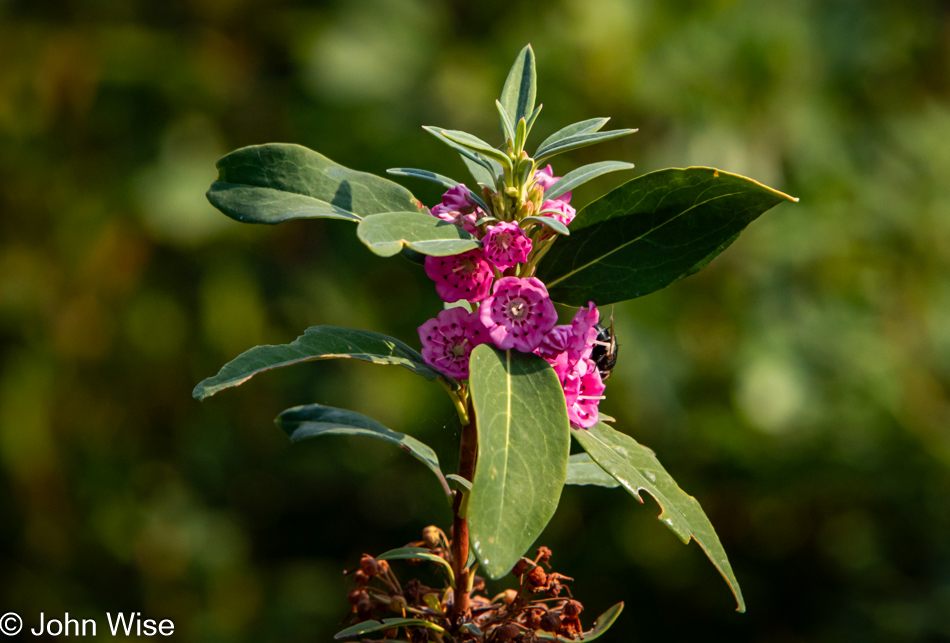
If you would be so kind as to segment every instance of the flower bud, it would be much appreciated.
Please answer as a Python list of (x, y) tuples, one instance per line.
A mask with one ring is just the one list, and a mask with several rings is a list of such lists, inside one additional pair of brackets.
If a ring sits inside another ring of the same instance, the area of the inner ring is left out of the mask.
[(547, 584), (547, 576), (544, 571), (540, 566), (536, 566), (528, 573), (528, 581), (530, 585), (536, 588)]
[(560, 620), (553, 612), (547, 612), (540, 618), (540, 628), (545, 631), (550, 632), (557, 632), (560, 627)]
[(368, 555), (364, 555), (360, 561), (360, 568), (367, 577), (371, 578), (375, 576), (379, 573), (379, 564), (374, 558)]
[(581, 603), (575, 600), (570, 600), (563, 606), (562, 610), (563, 614), (570, 617), (576, 617), (580, 614), (583, 609), (583, 607)]
[(441, 541), (440, 534), (440, 530), (434, 526), (428, 526), (422, 530), (422, 537), (425, 544), (429, 549), (434, 549), (438, 547)]
[(535, 630), (540, 628), (541, 621), (541, 617), (542, 613), (539, 609), (530, 609), (526, 614), (525, 621), (526, 619), (526, 625), (531, 629)]
[(523, 558), (521, 558), (516, 564), (512, 570), (512, 574), (519, 577), (523, 575), (527, 572), (530, 566), (530, 562)]
[(494, 639), (500, 642), (507, 643), (516, 637), (520, 632), (518, 626), (510, 622), (502, 625), (495, 629), (494, 634)]
[(392, 611), (399, 613), (403, 613), (407, 606), (407, 602), (404, 596), (397, 594), (392, 597), (390, 604), (390, 607)]

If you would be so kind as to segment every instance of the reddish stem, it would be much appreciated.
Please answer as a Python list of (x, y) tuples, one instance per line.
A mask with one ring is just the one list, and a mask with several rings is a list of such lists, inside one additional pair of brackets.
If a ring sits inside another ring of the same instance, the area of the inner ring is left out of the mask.
[[(453, 509), (453, 569), (456, 580), (455, 600), (452, 609), (451, 617), (457, 621), (470, 611), (469, 578), (470, 571), (466, 566), (469, 549), (469, 532), (467, 519), (460, 516), (462, 492), (456, 494)], [(474, 410), (470, 404), (469, 413), (470, 422), (462, 428), (459, 468), (459, 475), (471, 482), (474, 477), (477, 454), (477, 428)]]

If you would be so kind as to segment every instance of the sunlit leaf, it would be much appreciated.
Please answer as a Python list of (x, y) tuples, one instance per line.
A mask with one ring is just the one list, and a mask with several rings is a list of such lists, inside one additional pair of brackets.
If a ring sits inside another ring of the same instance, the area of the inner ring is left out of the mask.
[(511, 167), (511, 160), (507, 154), (497, 149), (481, 139), (469, 133), (457, 130), (441, 130), (441, 134), (449, 140), (473, 152), (495, 161), (505, 167)]
[[(439, 184), (449, 189), (455, 188), (460, 182), (445, 176), (426, 170), (410, 168), (392, 168), (387, 170), (388, 174), (418, 178), (434, 182)], [(468, 187), (469, 197), (484, 210), (488, 212), (488, 207), (479, 195)]]
[(515, 124), (522, 118), (528, 119), (535, 108), (536, 92), (536, 64), (533, 50), (529, 44), (520, 51), (508, 74), (501, 93), (500, 102), (507, 114), (510, 123)]
[(424, 464), (435, 474), (447, 495), (452, 495), (441, 469), (437, 455), (433, 449), (415, 438), (392, 430), (367, 416), (348, 410), (315, 404), (290, 408), (282, 412), (274, 422), (295, 442), (325, 435), (340, 435), (369, 437), (386, 441), (395, 444)]
[(538, 267), (538, 277), (546, 283), (552, 300), (579, 307), (591, 301), (603, 305), (646, 295), (696, 271), (724, 250), (747, 225), (778, 203), (795, 199), (747, 178), (713, 169), (697, 168), (667, 169), (647, 174), (627, 182), (583, 208), (571, 224), (571, 236), (554, 244)]
[[(539, 146), (538, 150), (545, 148), (550, 147), (564, 139), (579, 134), (597, 132), (610, 120), (609, 117), (588, 119), (569, 125), (557, 131), (544, 140)], [(536, 151), (534, 158), (539, 157)]]
[(569, 456), (567, 478), (565, 484), (570, 485), (591, 485), (612, 488), (618, 487), (619, 483), (598, 464), (592, 460), (588, 453), (581, 453)]
[(396, 212), (377, 215), (361, 220), (357, 229), (357, 236), (373, 253), (386, 257), (395, 255), (405, 247), (428, 256), (445, 256), (458, 254), (479, 247), (479, 241), (468, 232), (450, 222), (442, 220), (429, 214), (408, 212)]
[(457, 151), (461, 156), (464, 163), (476, 181), (484, 185), (494, 187), (497, 177), (503, 176), (504, 170), (498, 162), (473, 151), (442, 135), (443, 128), (431, 126), (423, 126), (423, 129), (445, 144)]
[(660, 519), (686, 544), (693, 538), (697, 542), (728, 584), (736, 599), (739, 613), (745, 611), (744, 599), (724, 549), (711, 523), (696, 499), (684, 492), (662, 466), (652, 451), (636, 442), (633, 438), (612, 428), (601, 422), (588, 430), (574, 430), (571, 434), (592, 458), (598, 464), (613, 477), (631, 494), (641, 502), (640, 491), (647, 491), (661, 507)]
[(341, 640), (339, 639), (351, 638), (365, 634), (381, 631), (398, 627), (424, 627), (441, 633), (445, 632), (444, 628), (423, 619), (405, 618), (387, 618), (380, 620), (371, 620), (363, 622), (347, 628), (334, 635), (334, 639)]
[(497, 579), (508, 573), (545, 527), (556, 509), (566, 477), (570, 442), (570, 431), (564, 395), (556, 374), (541, 357), (512, 350), (498, 350), (488, 345), (480, 345), (473, 350), (470, 360), (470, 386), (478, 429), (478, 459), (468, 506), (472, 548), (491, 579)]
[(586, 165), (569, 172), (544, 192), (544, 199), (555, 199), (583, 184), (599, 176), (616, 171), (633, 169), (635, 164), (616, 161), (604, 161)]
[(442, 566), (449, 578), (451, 587), (455, 587), (455, 580), (454, 573), (450, 564), (443, 558), (433, 553), (427, 549), (419, 547), (405, 547), (388, 551), (376, 557), (379, 560), (423, 560), (436, 563)]
[[(579, 640), (585, 641), (590, 641), (598, 638), (604, 634), (615, 622), (624, 608), (624, 603), (620, 602), (610, 608), (596, 619), (592, 628), (582, 634)], [(543, 640), (566, 641), (570, 640), (563, 637), (558, 637), (547, 632), (537, 631), (536, 634), (537, 638)]]
[(575, 134), (559, 140), (552, 144), (539, 148), (536, 154), (536, 160), (539, 164), (556, 155), (598, 143), (608, 141), (637, 132), (639, 130), (633, 129), (621, 129), (604, 132), (588, 132)]
[(546, 216), (542, 214), (537, 216), (530, 216), (522, 218), (522, 224), (526, 221), (534, 221), (549, 228), (562, 235), (568, 236), (570, 233), (569, 228), (559, 220), (551, 216)]
[(206, 194), (210, 202), (228, 216), (242, 222), (272, 224), (299, 218), (332, 218), (356, 221), (365, 216), (391, 211), (418, 211), (421, 207), (409, 191), (396, 183), (372, 174), (351, 170), (308, 148), (291, 144), (267, 144), (241, 148), (221, 158), (216, 164), (220, 175)]
[(431, 380), (442, 380), (454, 387), (458, 386), (457, 382), (425, 363), (420, 354), (399, 340), (371, 331), (321, 325), (309, 328), (299, 337), (289, 344), (256, 346), (224, 365), (215, 376), (205, 379), (196, 386), (193, 392), (195, 398), (201, 400), (222, 390), (242, 384), (258, 374), (272, 369), (309, 361), (340, 358), (358, 360), (381, 364), (402, 366)]

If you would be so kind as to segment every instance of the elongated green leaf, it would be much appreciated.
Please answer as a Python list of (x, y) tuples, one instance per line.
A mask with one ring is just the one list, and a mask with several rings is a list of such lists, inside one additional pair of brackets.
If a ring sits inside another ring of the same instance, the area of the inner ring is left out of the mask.
[(724, 549), (712, 525), (697, 500), (684, 492), (662, 466), (651, 450), (639, 444), (631, 437), (615, 430), (601, 422), (588, 430), (576, 430), (572, 434), (577, 441), (603, 469), (609, 473), (631, 494), (642, 502), (639, 493), (642, 489), (653, 496), (662, 509), (659, 517), (685, 544), (694, 538), (728, 584), (736, 599), (739, 613), (745, 611), (744, 599)]
[(428, 621), (422, 619), (406, 618), (386, 618), (381, 620), (368, 620), (345, 629), (334, 635), (334, 639), (339, 640), (359, 636), (366, 634), (404, 626), (417, 627), (425, 627), (441, 633), (445, 632), (444, 628)]
[(428, 214), (408, 212), (395, 212), (378, 215), (361, 220), (357, 229), (357, 236), (373, 253), (385, 257), (392, 256), (400, 252), (404, 247), (429, 256), (447, 256), (470, 250), (479, 246), (478, 240), (468, 232), (450, 222), (445, 221)]
[[(554, 217), (546, 216), (542, 213), (541, 215), (524, 217), (521, 221), (534, 221), (548, 227), (562, 235), (566, 236), (570, 234), (568, 227)], [(553, 210), (549, 212), (561, 214), (559, 212)]]
[(592, 460), (589, 454), (583, 453), (569, 456), (567, 478), (565, 484), (570, 485), (592, 485), (613, 488), (619, 487), (619, 483), (598, 464)]
[(306, 147), (289, 144), (267, 144), (241, 148), (221, 158), (216, 164), (220, 175), (206, 194), (210, 202), (228, 216), (242, 222), (272, 224), (294, 219), (323, 217), (357, 221), (363, 217), (383, 212), (402, 211), (418, 211), (421, 207), (409, 191), (396, 183), (372, 174), (351, 170)]
[(423, 126), (423, 129), (433, 135), (439, 140), (457, 151), (461, 156), (464, 163), (476, 182), (488, 186), (495, 187), (496, 177), (503, 175), (503, 167), (494, 160), (474, 152), (442, 135), (443, 129), (432, 126)]
[(547, 362), (537, 356), (512, 350), (502, 351), (481, 344), (473, 350), (470, 360), (470, 386), (478, 427), (478, 459), (468, 506), (472, 548), (491, 579), (497, 579), (508, 573), (543, 530), (556, 509), (567, 472), (570, 430), (564, 395), (556, 375)]
[(510, 123), (515, 124), (522, 118), (528, 119), (533, 112), (536, 98), (536, 64), (533, 50), (529, 44), (520, 51), (505, 81), (501, 94), (500, 101), (509, 119)]
[(315, 404), (290, 408), (282, 412), (275, 421), (293, 442), (325, 435), (343, 435), (369, 437), (383, 440), (395, 444), (427, 466), (436, 476), (447, 496), (453, 495), (441, 470), (437, 455), (433, 449), (413, 437), (391, 430), (373, 419), (353, 411)]
[[(609, 117), (588, 119), (569, 125), (557, 131), (544, 140), (539, 146), (538, 150), (548, 147), (550, 147), (564, 139), (578, 134), (597, 132), (610, 120)], [(538, 158), (538, 151), (533, 157)]]
[(441, 133), (447, 139), (471, 151), (493, 160), (505, 167), (511, 167), (511, 160), (507, 154), (495, 148), (488, 143), (477, 137), (469, 133), (457, 130), (442, 130)]
[(431, 380), (442, 380), (456, 388), (458, 382), (424, 363), (420, 354), (399, 340), (371, 331), (321, 325), (309, 328), (292, 343), (283, 345), (265, 345), (254, 347), (223, 366), (215, 376), (205, 379), (196, 386), (193, 392), (195, 398), (201, 400), (222, 390), (242, 384), (257, 374), (276, 368), (309, 361), (339, 358), (402, 366)]
[(605, 161), (586, 165), (569, 172), (549, 188), (544, 194), (544, 199), (555, 199), (596, 177), (615, 171), (633, 169), (635, 164), (616, 161)]
[(646, 295), (697, 271), (725, 249), (749, 223), (774, 206), (784, 201), (796, 199), (747, 178), (713, 169), (695, 167), (684, 169), (666, 169), (641, 176), (622, 185), (582, 209), (571, 225), (571, 236), (554, 244), (538, 268), (538, 277), (547, 284), (552, 300), (579, 307), (593, 300), (601, 305)]
[(516, 139), (514, 127), (509, 117), (500, 101), (496, 100), (495, 102), (496, 108), (499, 113), (503, 138), (511, 141), (513, 145)]
[(579, 133), (562, 139), (549, 146), (540, 148), (537, 152), (536, 157), (537, 162), (540, 163), (555, 155), (583, 147), (606, 141), (611, 140), (637, 132), (637, 129), (622, 129), (603, 132), (597, 132)]
[(526, 130), (525, 139), (529, 135), (543, 107), (543, 104), (538, 104), (538, 105), (527, 119), (526, 124)]
[[(620, 602), (610, 608), (596, 619), (592, 628), (581, 635), (580, 640), (587, 642), (598, 638), (604, 634), (615, 622), (624, 608), (624, 603)], [(558, 638), (553, 634), (541, 631), (535, 633), (540, 640), (548, 640), (563, 641), (567, 640), (562, 637)]]
[(436, 563), (442, 566), (446, 572), (449, 578), (451, 587), (455, 588), (455, 580), (454, 573), (450, 564), (443, 558), (433, 553), (427, 549), (419, 547), (405, 547), (388, 551), (376, 557), (379, 560), (424, 560)]
[[(451, 189), (462, 183), (445, 176), (426, 170), (407, 168), (393, 168), (387, 170), (387, 173), (400, 176), (407, 176), (431, 181), (439, 184), (449, 189)], [(471, 199), (483, 209), (487, 212), (488, 207), (479, 195), (469, 188), (467, 188)]]

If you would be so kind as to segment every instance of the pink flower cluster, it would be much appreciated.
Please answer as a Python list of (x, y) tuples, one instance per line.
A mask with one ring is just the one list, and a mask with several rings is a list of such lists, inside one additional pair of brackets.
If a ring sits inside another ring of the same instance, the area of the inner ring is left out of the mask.
[[(546, 200), (542, 203), (541, 210), (542, 216), (549, 216), (559, 221), (565, 225), (569, 225), (576, 215), (576, 210), (569, 203), (573, 194), (569, 191), (555, 199), (550, 199)], [(562, 177), (554, 177), (551, 165), (546, 166), (548, 167), (536, 171), (535, 176), (535, 184), (540, 186), (545, 191), (555, 184)]]
[[(564, 390), (570, 421), (578, 427), (589, 428), (598, 422), (598, 407), (604, 388), (598, 368), (591, 359), (599, 314), (593, 303), (579, 310), (570, 324), (557, 326), (557, 312), (542, 281), (533, 277), (505, 276), (495, 279), (497, 274), (528, 260), (532, 242), (515, 222), (502, 222), (479, 229), (474, 223), (486, 214), (472, 202), (467, 188), (460, 184), (443, 195), (441, 204), (432, 208), (431, 213), (443, 220), (450, 221), (477, 236), (483, 232), (481, 247), (447, 257), (426, 256), (425, 272), (435, 282), (437, 294), (446, 302), (468, 301), (475, 305), (474, 312), (460, 306), (444, 310), (418, 328), (424, 361), (453, 377), (463, 379), (469, 376), (469, 358), (474, 346), (489, 342), (500, 348), (536, 353), (551, 364)], [(574, 210), (569, 204), (570, 192), (557, 199), (545, 201), (544, 208), (559, 210), (553, 216), (566, 225), (574, 218)], [(550, 166), (536, 173), (535, 180), (545, 189), (557, 181)]]

